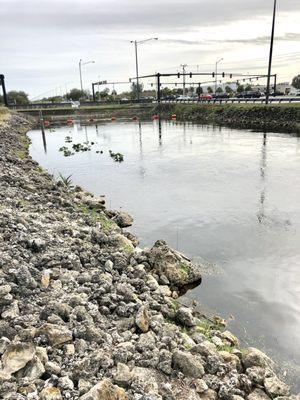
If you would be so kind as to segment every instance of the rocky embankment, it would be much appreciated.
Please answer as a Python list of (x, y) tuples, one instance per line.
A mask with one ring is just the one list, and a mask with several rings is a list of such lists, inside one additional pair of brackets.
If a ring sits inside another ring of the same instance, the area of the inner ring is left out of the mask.
[(93, 400), (194, 400), (201, 399), (248, 400), (287, 399), (290, 394), (289, 388), (278, 379), (274, 371), (274, 364), (265, 354), (254, 348), (240, 349), (237, 338), (228, 331), (220, 318), (214, 321), (198, 315), (192, 309), (181, 306), (177, 299), (180, 287), (184, 284), (197, 281), (200, 277), (199, 267), (160, 240), (149, 251), (137, 249), (137, 239), (122, 229), (132, 223), (132, 219), (126, 214), (106, 210), (103, 199), (96, 199), (78, 187), (72, 188), (54, 180), (29, 157), (26, 148), (25, 132), (30, 128), (30, 123), (16, 115), (0, 127), (0, 202), (0, 399), (30, 399), (53, 400), (70, 399)]
[(280, 132), (285, 132), (295, 134), (300, 134), (300, 106), (297, 104), (293, 105), (283, 104), (265, 106), (260, 104), (179, 104), (161, 104), (157, 106), (155, 111), (165, 117), (170, 118), (172, 114), (176, 114), (178, 120), (191, 121), (202, 123), (213, 123), (221, 125), (226, 125), (231, 127), (262, 130)]

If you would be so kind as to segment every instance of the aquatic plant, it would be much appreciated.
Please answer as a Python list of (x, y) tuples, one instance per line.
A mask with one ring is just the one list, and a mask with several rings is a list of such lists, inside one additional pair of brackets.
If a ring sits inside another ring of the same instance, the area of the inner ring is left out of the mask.
[(124, 157), (123, 154), (119, 153), (115, 153), (110, 150), (109, 151), (110, 157), (114, 159), (114, 161), (118, 162), (122, 162), (124, 161)]
[(61, 153), (62, 151), (65, 157), (70, 156), (76, 154), (74, 153), (69, 149), (65, 146), (61, 146), (63, 147), (59, 148), (59, 150)]

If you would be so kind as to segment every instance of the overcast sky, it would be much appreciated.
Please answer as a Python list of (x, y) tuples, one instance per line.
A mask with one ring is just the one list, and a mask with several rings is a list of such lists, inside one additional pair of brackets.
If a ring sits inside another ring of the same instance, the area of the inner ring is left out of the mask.
[[(83, 66), (84, 88), (90, 88), (91, 81), (104, 80), (126, 80), (135, 74), (134, 48), (130, 40), (141, 40), (151, 37), (159, 37), (158, 41), (150, 42), (139, 46), (139, 64), (140, 74), (148, 74), (158, 72), (177, 72), (181, 63), (188, 64), (187, 71), (213, 72), (216, 59), (225, 58), (220, 64), (220, 70), (225, 72), (266, 73), (272, 12), (273, 0), (90, 0), (0, 0), (0, 73), (5, 73), (7, 90), (17, 89), (24, 90), (33, 98), (42, 94), (49, 95), (75, 87), (79, 87), (78, 63), (81, 58), (85, 61), (94, 60), (95, 64)], [(300, 72), (300, 0), (278, 0), (278, 6), (273, 73), (278, 73), (280, 81), (290, 81), (295, 74)]]

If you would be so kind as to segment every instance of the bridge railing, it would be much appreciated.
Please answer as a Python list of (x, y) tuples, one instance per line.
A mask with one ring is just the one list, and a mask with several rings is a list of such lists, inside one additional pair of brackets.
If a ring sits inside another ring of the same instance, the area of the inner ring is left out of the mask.
[[(199, 103), (210, 104), (231, 104), (238, 103), (236, 104), (245, 103), (252, 103), (265, 104), (265, 97), (260, 98), (240, 98), (210, 99), (185, 99), (165, 100), (161, 100), (161, 103), (169, 103), (171, 104), (176, 103), (199, 104)], [(300, 97), (273, 97), (269, 98), (269, 103), (287, 103), (300, 102)]]

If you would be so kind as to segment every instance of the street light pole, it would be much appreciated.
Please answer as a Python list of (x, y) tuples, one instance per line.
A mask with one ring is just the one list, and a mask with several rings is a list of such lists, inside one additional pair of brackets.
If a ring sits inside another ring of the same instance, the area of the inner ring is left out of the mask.
[(218, 60), (217, 59), (215, 66), (215, 94), (217, 91), (217, 78), (218, 68), (218, 64), (224, 59), (222, 58)]
[(79, 66), (80, 82), (81, 92), (83, 92), (83, 88), (82, 77), (82, 72), (81, 68), (82, 60), (81, 58), (79, 62)]
[(137, 99), (138, 101), (140, 100), (140, 96), (139, 79), (138, 62), (137, 44), (137, 43), (136, 39), (134, 42), (135, 46), (135, 54), (136, 70), (136, 76), (137, 92)]
[(188, 64), (181, 64), (181, 66), (183, 70), (183, 96), (185, 96), (185, 69), (187, 65)]
[(80, 82), (81, 92), (83, 92), (83, 88), (82, 73), (82, 66), (85, 65), (93, 63), (95, 63), (95, 61), (92, 61), (82, 62), (82, 59), (80, 59), (79, 64), (79, 68)]
[(134, 43), (135, 49), (135, 56), (136, 72), (136, 76), (137, 94), (137, 99), (139, 102), (140, 98), (140, 94), (139, 79), (138, 62), (138, 53), (137, 48), (138, 44), (142, 44), (149, 41), (154, 40), (158, 40), (158, 38), (150, 38), (148, 39), (143, 40), (139, 41), (135, 40), (134, 41), (130, 41), (130, 43)]
[(272, 62), (273, 50), (274, 36), (275, 28), (276, 12), (277, 0), (274, 0), (273, 14), (272, 29), (271, 33), (270, 50), (269, 56), (268, 73), (267, 83), (266, 100), (266, 104), (270, 103), (269, 102), (270, 92), (270, 84), (271, 74)]

